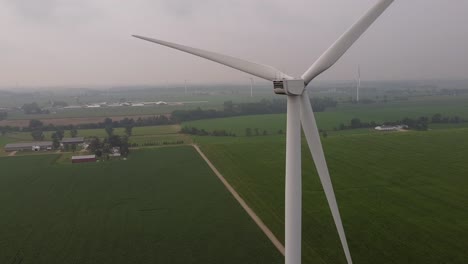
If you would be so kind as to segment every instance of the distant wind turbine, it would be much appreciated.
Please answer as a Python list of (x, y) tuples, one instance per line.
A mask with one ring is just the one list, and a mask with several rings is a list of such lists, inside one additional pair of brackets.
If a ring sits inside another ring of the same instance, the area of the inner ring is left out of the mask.
[(251, 83), (250, 84), (250, 89), (251, 87), (250, 92), (250, 97), (253, 97), (253, 86), (254, 82), (253, 78), (249, 77), (251, 78), (249, 78)]
[(376, 4), (370, 9), (327, 50), (311, 66), (300, 78), (294, 78), (270, 66), (251, 62), (222, 54), (146, 37), (134, 35), (135, 37), (192, 54), (230, 67), (273, 82), (273, 89), (276, 94), (282, 94), (287, 96), (287, 123), (286, 146), (285, 223), (285, 264), (301, 264), (301, 242), (302, 192), (301, 159), (301, 123), (320, 179), (325, 192), (347, 261), (350, 264), (352, 261), (331, 181), (322, 146), (318, 129), (306, 87), (312, 80), (335, 64), (338, 60), (370, 26), (387, 8), (395, 0), (378, 0)]
[(358, 65), (358, 79), (356, 91), (356, 101), (359, 102), (359, 92), (361, 85), (361, 76), (360, 65)]

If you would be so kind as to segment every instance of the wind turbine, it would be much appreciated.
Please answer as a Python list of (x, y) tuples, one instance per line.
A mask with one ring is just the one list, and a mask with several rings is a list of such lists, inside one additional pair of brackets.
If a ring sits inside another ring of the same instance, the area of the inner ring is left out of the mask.
[(277, 94), (287, 95), (287, 122), (286, 145), (285, 216), (285, 264), (301, 264), (301, 244), (302, 190), (301, 167), (301, 123), (306, 138), (337, 229), (348, 264), (352, 263), (351, 257), (326, 162), (316, 122), (306, 87), (312, 80), (335, 64), (338, 60), (370, 26), (387, 8), (395, 0), (378, 0), (376, 4), (371, 8), (330, 47), (320, 56), (300, 78), (294, 78), (272, 67), (213, 52), (151, 38), (135, 35), (134, 37), (172, 48), (204, 58), (273, 82), (273, 91)]

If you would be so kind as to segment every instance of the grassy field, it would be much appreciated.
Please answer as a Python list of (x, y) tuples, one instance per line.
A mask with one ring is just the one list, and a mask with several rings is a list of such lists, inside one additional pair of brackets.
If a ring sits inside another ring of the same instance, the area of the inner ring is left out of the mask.
[[(407, 101), (395, 101), (386, 103), (370, 104), (340, 104), (335, 108), (330, 108), (323, 112), (315, 113), (319, 128), (330, 131), (338, 127), (342, 123), (346, 125), (350, 123), (351, 119), (358, 118), (364, 122), (369, 122), (374, 121), (378, 123), (401, 120), (406, 117), (413, 118), (424, 116), (431, 118), (434, 114), (439, 113), (443, 116), (451, 117), (456, 115), (463, 118), (468, 119), (468, 98), (465, 96), (458, 97), (450, 96), (440, 96), (436, 97), (431, 97), (413, 98)], [(245, 135), (245, 128), (259, 128), (262, 132), (265, 130), (270, 133), (277, 133), (280, 129), (284, 130), (286, 123), (286, 118), (285, 114), (278, 114), (276, 115), (242, 116), (238, 117), (185, 122), (183, 125), (211, 130), (218, 129), (225, 129), (239, 136)], [(440, 127), (439, 124), (434, 127)]]
[[(435, 114), (439, 113), (443, 116), (449, 117), (458, 116), (468, 120), (468, 104), (466, 100), (462, 101), (453, 99), (449, 100), (440, 99), (433, 101), (407, 101), (382, 104), (357, 105), (347, 104), (343, 104), (336, 108), (332, 108), (324, 112), (315, 113), (318, 127), (324, 130), (332, 131), (342, 123), (348, 126), (353, 118), (358, 118), (363, 122), (369, 122), (373, 121), (377, 123), (391, 122), (401, 120), (406, 117), (413, 118), (417, 118), (424, 116), (431, 118)], [(224, 129), (239, 136), (245, 136), (245, 128), (259, 129), (261, 134), (265, 130), (270, 134), (278, 134), (279, 130), (285, 131), (286, 123), (286, 114), (276, 114), (272, 115), (263, 115), (241, 116), (226, 118), (212, 119), (184, 122), (182, 126), (202, 128), (208, 131), (212, 131), (216, 129)], [(431, 128), (465, 127), (468, 126), (465, 124), (429, 124)]]
[[(352, 255), (355, 263), (466, 263), (468, 238), (468, 164), (466, 160), (468, 145), (468, 129), (441, 129), (424, 132), (391, 133), (379, 134), (356, 134), (331, 136), (323, 140), (324, 146)], [(285, 138), (280, 135), (254, 137), (198, 137), (194, 139), (221, 172), (280, 239), (284, 237), (284, 162)], [(346, 263), (325, 198), (308, 151), (304, 145), (303, 177), (303, 257), (304, 263)]]
[(0, 207), (3, 213), (0, 219), (0, 263), (213, 263), (282, 263), (281, 255), (230, 195), (192, 147), (176, 147), (134, 151), (127, 161), (110, 161), (92, 164), (72, 164), (61, 162), (59, 154), (0, 158), (0, 166), (5, 173), (0, 173)]

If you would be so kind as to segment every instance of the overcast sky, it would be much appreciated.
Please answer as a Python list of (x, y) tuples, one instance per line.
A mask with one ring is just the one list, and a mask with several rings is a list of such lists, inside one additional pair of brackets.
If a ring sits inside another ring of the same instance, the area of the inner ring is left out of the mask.
[[(182, 83), (185, 78), (194, 83), (239, 83), (248, 82), (248, 75), (194, 56), (130, 37), (131, 34), (138, 34), (193, 46), (271, 65), (287, 73), (299, 76), (309, 67), (312, 62), (376, 1), (370, 0), (118, 0), (0, 0), (0, 87), (17, 86), (60, 86), (153, 84), (157, 85)], [(366, 33), (331, 70), (318, 78), (324, 80), (350, 80), (356, 78), (357, 64), (361, 65), (363, 80), (468, 79), (468, 0), (396, 0), (393, 4)]]

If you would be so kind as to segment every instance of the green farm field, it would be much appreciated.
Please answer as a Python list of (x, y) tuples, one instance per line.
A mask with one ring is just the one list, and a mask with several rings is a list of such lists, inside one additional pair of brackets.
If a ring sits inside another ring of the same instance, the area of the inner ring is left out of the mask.
[[(398, 132), (394, 133), (342, 134), (322, 139), (354, 263), (440, 263), (463, 264), (468, 258), (466, 247), (468, 243), (468, 165), (466, 161), (468, 149), (468, 128), (435, 130), (423, 132)], [(195, 141), (223, 175), (280, 239), (284, 239), (284, 177), (285, 139), (283, 135), (254, 137), (194, 137)], [(303, 150), (303, 263), (346, 263), (326, 200), (308, 150), (304, 140)]]
[[(397, 101), (385, 103), (371, 104), (340, 104), (335, 108), (330, 108), (326, 110), (328, 111), (315, 113), (319, 128), (330, 131), (335, 128), (339, 127), (340, 123), (347, 124), (354, 118), (358, 118), (364, 122), (369, 122), (374, 121), (378, 123), (384, 122), (401, 120), (406, 117), (413, 118), (417, 118), (424, 116), (431, 118), (435, 114), (439, 113), (443, 116), (458, 116), (462, 118), (468, 119), (468, 99), (466, 96), (458, 97), (432, 97), (413, 99), (406, 101)], [(237, 117), (183, 122), (183, 126), (202, 128), (208, 131), (219, 129), (224, 129), (239, 136), (245, 135), (245, 128), (259, 128), (262, 133), (264, 129), (269, 133), (276, 134), (280, 129), (284, 131), (286, 120), (286, 114), (277, 114), (275, 115), (241, 116)], [(444, 127), (452, 127), (455, 125), (449, 124)], [(434, 127), (440, 127), (439, 124)]]
[(110, 161), (91, 164), (66, 164), (60, 161), (59, 154), (0, 158), (0, 166), (5, 173), (0, 173), (0, 206), (3, 212), (0, 218), (0, 263), (213, 263), (282, 263), (282, 256), (237, 203), (192, 147), (180, 147), (149, 149), (134, 151), (127, 161)]

